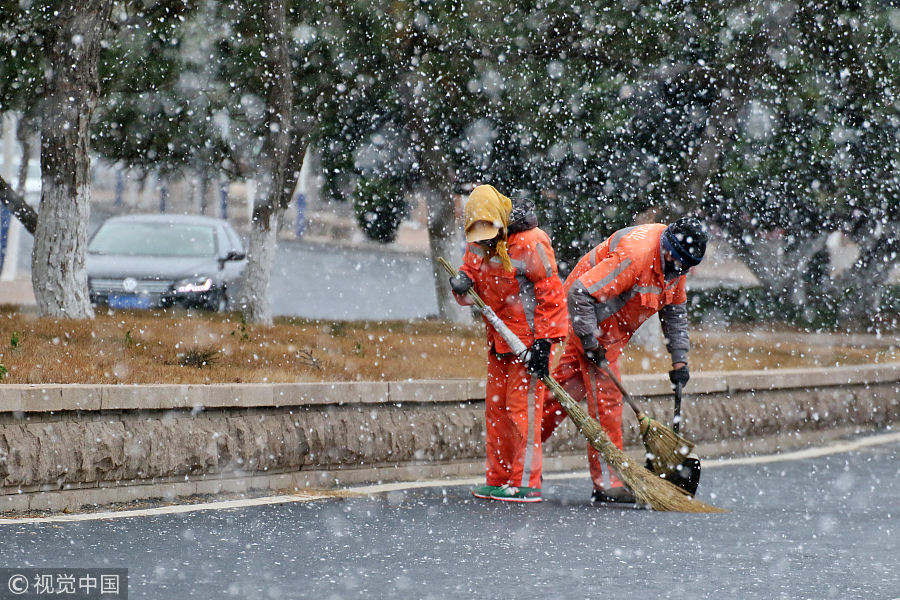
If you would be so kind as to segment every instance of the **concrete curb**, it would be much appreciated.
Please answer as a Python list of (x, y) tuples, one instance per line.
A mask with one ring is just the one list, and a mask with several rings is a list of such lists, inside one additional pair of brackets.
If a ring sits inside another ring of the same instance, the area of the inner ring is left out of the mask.
[[(0, 418), (5, 413), (21, 412), (44, 414), (67, 411), (153, 410), (270, 407), (418, 402), (453, 402), (482, 398), (485, 388), (484, 380), (414, 380), (399, 382), (348, 382), (280, 384), (142, 385), (79, 385), (57, 384), (35, 385), (0, 385)], [(726, 392), (733, 393), (890, 383), (900, 381), (900, 363), (835, 367), (828, 369), (789, 369), (700, 373), (693, 374), (684, 391), (686, 395), (704, 395)], [(672, 394), (667, 377), (655, 375), (624, 376), (623, 383), (632, 395), (653, 399)]]

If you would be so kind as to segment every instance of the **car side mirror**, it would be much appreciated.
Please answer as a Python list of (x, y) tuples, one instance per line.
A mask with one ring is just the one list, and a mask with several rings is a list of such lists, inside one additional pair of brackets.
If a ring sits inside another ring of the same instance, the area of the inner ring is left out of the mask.
[(245, 253), (232, 250), (227, 253), (224, 257), (220, 259), (221, 262), (238, 261), (242, 260), (246, 258), (246, 254)]

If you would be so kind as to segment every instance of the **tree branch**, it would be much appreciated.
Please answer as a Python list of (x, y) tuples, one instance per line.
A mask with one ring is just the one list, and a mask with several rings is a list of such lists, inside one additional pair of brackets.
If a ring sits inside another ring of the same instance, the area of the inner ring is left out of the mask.
[(23, 197), (16, 193), (2, 177), (0, 177), (0, 203), (8, 209), (22, 224), (28, 232), (34, 235), (37, 227), (38, 219), (38, 213), (30, 206), (25, 201)]

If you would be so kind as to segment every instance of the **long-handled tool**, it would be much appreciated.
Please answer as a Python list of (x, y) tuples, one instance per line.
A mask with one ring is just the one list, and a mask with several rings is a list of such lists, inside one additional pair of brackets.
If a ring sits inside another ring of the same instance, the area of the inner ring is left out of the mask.
[[(641, 436), (647, 452), (651, 470), (656, 474), (670, 480), (693, 495), (697, 489), (695, 485), (692, 492), (672, 480), (672, 474), (676, 473), (694, 448), (694, 444), (678, 434), (674, 428), (670, 429), (660, 422), (649, 417), (638, 407), (619, 379), (604, 359), (600, 367), (613, 382), (622, 394), (623, 398), (629, 405), (635, 413), (639, 422)], [(680, 388), (677, 397), (678, 409), (680, 413)]]
[[(699, 458), (696, 454), (691, 451), (684, 458), (684, 459), (665, 475), (668, 480), (677, 486), (683, 489), (693, 496), (696, 492), (701, 474), (701, 466)], [(674, 389), (675, 395), (672, 430), (677, 435), (679, 431), (681, 420), (682, 384), (677, 382)]]
[[(655, 510), (697, 513), (725, 512), (724, 510), (698, 501), (687, 495), (679, 488), (644, 468), (631, 459), (614, 445), (598, 421), (590, 417), (572, 397), (550, 376), (541, 379), (558, 399), (571, 419), (590, 443), (603, 457), (606, 462), (618, 472), (622, 480), (634, 493), (639, 502)], [(487, 320), (503, 338), (520, 360), (525, 360), (528, 350), (520, 339), (514, 334), (509, 329), (490, 307), (485, 304), (474, 290), (470, 289), (468, 294)], [(439, 262), (452, 277), (458, 273), (443, 257), (437, 257)]]
[(675, 384), (674, 392), (675, 396), (673, 414), (673, 423), (672, 430), (678, 435), (681, 422), (681, 414), (682, 394), (683, 384), (679, 382)]

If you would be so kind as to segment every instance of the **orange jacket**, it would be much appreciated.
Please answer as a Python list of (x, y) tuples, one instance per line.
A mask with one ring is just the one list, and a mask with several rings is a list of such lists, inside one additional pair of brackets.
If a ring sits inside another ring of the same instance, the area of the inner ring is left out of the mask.
[(572, 331), (581, 341), (585, 350), (594, 347), (597, 339), (603, 345), (610, 360), (614, 360), (640, 325), (653, 315), (667, 307), (660, 315), (669, 350), (675, 363), (685, 360), (688, 348), (687, 335), (685, 275), (666, 280), (663, 270), (663, 260), (660, 239), (667, 226), (663, 224), (648, 224), (620, 230), (585, 255), (577, 264), (565, 282)]
[[(561, 281), (558, 276), (556, 260), (549, 237), (540, 228), (534, 228), (508, 235), (508, 251), (513, 267), (511, 272), (505, 271), (497, 255), (485, 262), (483, 250), (476, 244), (468, 244), (461, 269), (474, 283), (474, 289), (510, 329), (529, 348), (536, 339), (549, 339), (554, 342), (561, 341), (566, 336), (568, 320), (565, 295)], [(485, 319), (488, 342), (499, 355), (511, 352), (510, 348), (495, 329)], [(468, 297), (454, 294), (457, 300), (462, 305), (473, 304)]]

